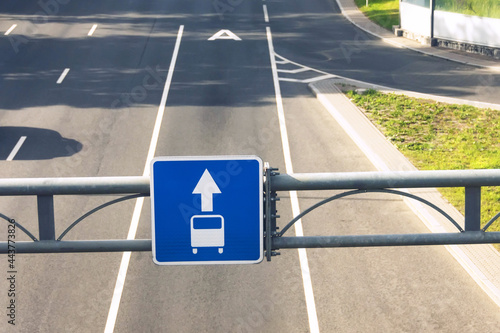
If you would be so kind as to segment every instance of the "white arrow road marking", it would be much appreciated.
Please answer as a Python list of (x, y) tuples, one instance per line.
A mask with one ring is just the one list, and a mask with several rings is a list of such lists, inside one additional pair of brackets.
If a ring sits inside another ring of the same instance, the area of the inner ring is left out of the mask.
[(195, 194), (201, 194), (201, 204), (202, 212), (213, 212), (213, 194), (220, 194), (221, 192), (208, 170), (206, 169), (200, 179), (198, 183), (192, 193)]
[(212, 41), (218, 39), (232, 39), (237, 41), (241, 41), (241, 38), (240, 38), (235, 34), (229, 30), (223, 29), (222, 29), (211, 37), (208, 40)]

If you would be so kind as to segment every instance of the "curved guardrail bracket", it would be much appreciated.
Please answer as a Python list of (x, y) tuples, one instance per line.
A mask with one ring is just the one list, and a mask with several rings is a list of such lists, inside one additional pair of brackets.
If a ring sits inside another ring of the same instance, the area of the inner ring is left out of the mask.
[(342, 198), (348, 196), (368, 192), (365, 190), (355, 190), (353, 191), (346, 192), (339, 194), (338, 194), (323, 200), (319, 202), (305, 210), (290, 221), (278, 234), (279, 237), (282, 237), (289, 228), (290, 228), (299, 220), (304, 216), (323, 205), (334, 200)]
[(500, 219), (500, 212), (498, 213), (483, 227), (482, 231), (486, 231), (499, 217)]
[(111, 205), (124, 201), (140, 197), (142, 197), (147, 196), (144, 194), (135, 194), (133, 195), (125, 196), (108, 202), (98, 206), (90, 211), (83, 215), (72, 223), (69, 227), (65, 229), (57, 239), (57, 241), (61, 241), (64, 236), (72, 229), (83, 220), (98, 211)]
[(432, 208), (438, 212), (446, 218), (461, 232), (465, 231), (454, 219), (441, 209), (435, 205), (428, 201), (415, 195), (406, 192), (388, 189), (372, 189), (370, 190), (355, 190), (341, 193), (330, 197), (321, 201), (305, 210), (300, 214), (298, 215), (287, 224), (278, 235), (279, 237), (283, 236), (286, 231), (305, 215), (325, 204), (335, 200), (349, 196), (365, 193), (385, 193), (398, 195), (405, 196), (423, 203), (428, 206)]
[(34, 241), (37, 242), (38, 240), (36, 237), (19, 223), (13, 219), (12, 219), (1, 213), (0, 214), (0, 218), (2, 218), (8, 222), (10, 223), (14, 223), (14, 225), (22, 231), (29, 237)]

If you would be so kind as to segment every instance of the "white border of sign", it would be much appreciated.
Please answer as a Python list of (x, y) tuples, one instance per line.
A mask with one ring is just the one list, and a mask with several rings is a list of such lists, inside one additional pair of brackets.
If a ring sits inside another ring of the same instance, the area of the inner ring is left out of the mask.
[[(180, 265), (204, 265), (227, 264), (256, 264), (262, 262), (264, 257), (263, 244), (263, 240), (264, 236), (263, 231), (263, 180), (263, 163), (260, 157), (253, 155), (216, 155), (214, 156), (163, 156), (154, 158), (151, 162), (150, 169), (150, 187), (151, 209), (152, 244), (152, 258), (155, 264), (163, 266)], [(259, 226), (260, 242), (259, 246), (260, 250), (260, 255), (257, 260), (247, 261), (198, 261), (176, 262), (157, 262), (156, 257), (155, 232), (154, 193), (154, 178), (153, 167), (155, 162), (160, 161), (218, 161), (221, 160), (254, 160), (258, 162), (259, 166), (259, 191), (261, 194), (259, 202)]]

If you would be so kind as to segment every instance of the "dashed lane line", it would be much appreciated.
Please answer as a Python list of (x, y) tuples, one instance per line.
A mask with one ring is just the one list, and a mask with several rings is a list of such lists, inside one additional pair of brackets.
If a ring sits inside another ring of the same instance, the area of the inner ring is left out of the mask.
[(64, 70), (57, 81), (57, 84), (61, 84), (62, 83), (69, 72), (70, 70), (70, 68), (65, 68)]
[(6, 162), (7, 161), (12, 161), (15, 157), (19, 151), (21, 147), (25, 141), (27, 137), (25, 136), (21, 136), (17, 143), (7, 158)]
[(266, 23), (269, 23), (269, 17), (267, 9), (267, 5), (263, 5), (264, 18)]
[(92, 36), (97, 28), (99, 26), (96, 24), (94, 24), (88, 33), (88, 36)]
[(17, 24), (13, 24), (4, 34), (6, 36), (8, 36), (17, 26)]

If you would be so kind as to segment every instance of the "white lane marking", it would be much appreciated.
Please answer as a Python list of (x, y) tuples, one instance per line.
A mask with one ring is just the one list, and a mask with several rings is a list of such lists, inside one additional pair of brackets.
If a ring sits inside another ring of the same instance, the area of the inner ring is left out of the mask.
[(276, 53), (276, 57), (281, 59), (281, 61), (276, 61), (276, 63), (283, 64), (290, 64), (295, 65), (295, 66), (304, 68), (308, 70), (316, 72), (321, 74), (328, 75), (337, 76), (324, 71), (319, 70), (302, 64), (297, 63), (277, 54)]
[(23, 144), (27, 137), (25, 136), (21, 136), (17, 143), (7, 158), (6, 162), (7, 161), (12, 161), (15, 157)]
[(280, 77), (279, 80), (280, 81), (290, 82), (299, 83), (314, 83), (312, 82), (320, 81), (325, 79), (337, 77), (333, 75), (326, 75), (324, 76), (314, 77), (309, 79), (305, 79), (301, 80), (302, 79), (284, 78)]
[[(297, 74), (303, 72), (310, 71), (321, 74), (323, 75), (319, 76), (307, 79), (303, 79), (285, 78), (280, 77), (279, 80), (282, 81), (301, 83), (310, 83), (330, 78), (334, 78), (336, 76), (323, 71), (318, 70), (307, 66), (296, 63), (285, 58), (275, 53), (275, 64), (291, 64), (300, 68), (290, 70), (284, 69), (279, 69), (276, 71), (280, 73), (291, 74)], [(276, 58), (282, 59), (277, 61)]]
[(267, 23), (269, 23), (269, 18), (267, 9), (267, 5), (263, 5), (264, 16), (266, 24)]
[(13, 24), (4, 34), (6, 36), (10, 34), (17, 26), (17, 24)]
[[(184, 25), (180, 25), (170, 65), (158, 111), (152, 136), (146, 161), (143, 176), (149, 176), (151, 159), (152, 160), (156, 150), (158, 139), (167, 99), (179, 50), (184, 27)], [(113, 333), (118, 312), (127, 272), (131, 255), (131, 252), (124, 252), (122, 258), (116, 282), (104, 332), (107, 333)], [(135, 237), (144, 201), (143, 197), (137, 199), (132, 218), (127, 239), (135, 239)]]
[(310, 83), (327, 79), (336, 77), (333, 75), (327, 74), (325, 75), (316, 77), (308, 79), (303, 80), (302, 82), (305, 83)]
[[(271, 31), (269, 27), (266, 27), (269, 50), (276, 98), (276, 102), (284, 157), (286, 170), (288, 174), (293, 173), (293, 169), (290, 148), (285, 120), (284, 111), (275, 58), (274, 47), (273, 47)], [(306, 249), (299, 249), (298, 251), (303, 283), (310, 330), (311, 333), (319, 333), (319, 327), (310, 272)], [(293, 216), (297, 216), (300, 212), (300, 208), (296, 191), (290, 191), (290, 196)], [(295, 223), (296, 236), (303, 236), (303, 230), (301, 220), (300, 220)]]
[(276, 54), (277, 59), (278, 57), (282, 61), (276, 61), (277, 64), (291, 64), (309, 69), (316, 72), (326, 75), (330, 75), (338, 79), (347, 81), (349, 84), (358, 85), (362, 87), (371, 88), (387, 93), (391, 93), (407, 95), (413, 97), (436, 100), (451, 104), (458, 104), (465, 105), (463, 104), (474, 106), (481, 108), (491, 108), (496, 110), (500, 110), (500, 104), (489, 103), (463, 99), (446, 97), (444, 96), (421, 93), (393, 88), (386, 86), (368, 83), (366, 82), (349, 78), (335, 74), (333, 74), (306, 66), (290, 60), (280, 55)]
[(96, 29), (98, 25), (96, 24), (94, 24), (88, 33), (88, 36), (92, 36)]
[[(275, 57), (280, 59), (283, 61), (280, 61), (276, 60), (277, 65), (278, 64), (283, 62), (284, 63), (290, 63), (290, 61), (284, 57), (279, 55), (280, 54), (275, 54)], [(301, 66), (303, 65), (298, 65)]]
[(70, 68), (65, 68), (64, 70), (57, 81), (57, 84), (61, 84), (70, 70)]
[(291, 70), (282, 69), (278, 69), (277, 72), (282, 73), (296, 74), (302, 72), (309, 71), (309, 69), (307, 68), (302, 67), (302, 68), (295, 69)]
[(291, 82), (298, 83), (303, 83), (303, 80), (296, 79), (290, 78), (279, 78), (279, 81)]

